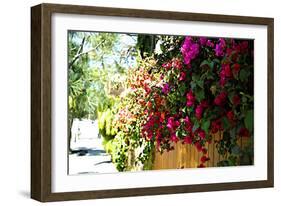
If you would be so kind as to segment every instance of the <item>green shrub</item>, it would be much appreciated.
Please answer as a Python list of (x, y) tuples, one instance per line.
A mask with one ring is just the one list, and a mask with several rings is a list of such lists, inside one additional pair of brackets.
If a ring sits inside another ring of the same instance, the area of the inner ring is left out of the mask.
[(106, 111), (102, 112), (98, 112), (98, 124), (99, 132), (102, 136), (105, 142), (107, 142), (115, 137), (117, 131), (113, 124), (114, 116), (114, 115), (111, 109), (107, 109)]
[(120, 131), (120, 133), (119, 131), (113, 140), (112, 139), (111, 150), (112, 148), (111, 152), (112, 160), (116, 167), (118, 171), (125, 171), (127, 167), (128, 163), (128, 159), (129, 141), (126, 137), (122, 131)]

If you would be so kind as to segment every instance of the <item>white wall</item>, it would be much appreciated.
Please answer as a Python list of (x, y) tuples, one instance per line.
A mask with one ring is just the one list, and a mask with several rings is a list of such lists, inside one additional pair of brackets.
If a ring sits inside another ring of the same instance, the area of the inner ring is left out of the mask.
[[(30, 149), (30, 78), (30, 6), (41, 3), (41, 1), (33, 0), (26, 1), (6, 0), (2, 0), (0, 8), (0, 21), (1, 25), (0, 38), (0, 92), (1, 96), (0, 101), (0, 169), (0, 199), (1, 205), (39, 205), (38, 202), (29, 199), (30, 169), (30, 161), (29, 157)], [(281, 56), (280, 42), (281, 32), (281, 19), (280, 6), (276, 0), (211, 0), (175, 0), (171, 1), (159, 0), (106, 0), (86, 0), (82, 1), (68, 0), (63, 0), (59, 1), (44, 1), (51, 3), (83, 4), (88, 5), (122, 7), (182, 11), (192, 12), (230, 14), (236, 15), (266, 16), (275, 18), (275, 136), (275, 189), (263, 189), (216, 192), (172, 195), (113, 199), (49, 203), (47, 205), (116, 205), (171, 205), (175, 204), (186, 205), (218, 205), (236, 206), (239, 204), (247, 205), (275, 203), (281, 201), (281, 173), (280, 169), (281, 153), (281, 128), (278, 124), (280, 121), (280, 95), (279, 91), (281, 79), (280, 80)]]

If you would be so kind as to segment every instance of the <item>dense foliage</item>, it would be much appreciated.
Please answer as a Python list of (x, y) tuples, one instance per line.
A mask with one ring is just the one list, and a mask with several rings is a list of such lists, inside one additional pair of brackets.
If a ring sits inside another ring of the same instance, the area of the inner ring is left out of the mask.
[[(106, 34), (81, 38), (84, 46), (83, 39), (92, 38), (91, 43), (94, 53), (82, 55), (69, 66), (69, 81), (70, 89), (69, 102), (70, 116), (78, 118), (89, 116), (94, 119), (98, 118), (99, 133), (103, 136), (105, 149), (111, 154), (113, 161), (119, 171), (128, 171), (144, 169), (151, 169), (155, 150), (162, 152), (173, 150), (175, 144), (179, 142), (192, 145), (202, 154), (197, 167), (205, 167), (208, 159), (206, 143), (215, 144), (218, 151), (225, 158), (219, 162), (218, 166), (253, 164), (253, 80), (254, 76), (253, 65), (253, 40), (238, 39), (152, 35), (138, 35), (136, 45), (127, 49), (126, 57), (134, 56), (138, 66), (126, 63), (113, 63), (105, 59), (104, 49), (108, 53), (120, 53), (120, 40), (117, 36)], [(77, 40), (73, 36), (72, 43), (74, 48), (70, 56), (74, 60), (79, 52)], [(242, 149), (237, 142), (239, 138), (248, 138), (249, 145)], [(220, 140), (214, 141), (213, 136), (218, 133), (222, 134)], [(91, 63), (96, 57), (99, 65)], [(125, 68), (124, 64), (132, 66)], [(104, 48), (98, 49), (102, 44)], [(106, 42), (110, 38), (110, 44)], [(121, 60), (122, 56), (117, 57)]]
[(216, 142), (218, 151), (222, 155), (230, 154), (227, 159), (221, 161), (219, 165), (251, 164), (253, 160), (252, 147), (252, 140), (244, 152), (236, 142), (239, 137), (252, 139), (253, 135), (253, 46), (250, 41), (219, 38), (219, 39), (188, 37), (167, 37), (162, 42), (160, 54), (155, 58), (149, 58), (143, 61), (139, 68), (132, 70), (132, 74), (127, 77), (129, 93), (124, 101), (124, 105), (119, 112), (118, 128), (129, 135), (129, 139), (137, 139), (144, 138), (149, 142), (155, 143), (159, 151), (168, 151), (173, 149), (173, 144), (179, 141), (185, 144), (193, 144), (202, 155), (201, 160), (197, 167), (205, 167), (205, 162), (209, 160), (207, 153), (206, 142), (212, 143), (212, 134), (223, 132), (223, 138)]
[[(124, 35), (120, 35), (115, 33), (105, 33), (85, 32), (69, 31), (68, 36), (68, 55), (69, 59), (68, 66), (68, 114), (69, 124), (68, 129), (69, 139), (71, 139), (71, 130), (73, 119), (91, 119), (93, 120), (100, 119), (99, 126), (100, 132), (106, 140), (111, 139), (115, 136), (114, 129), (110, 129), (111, 125), (109, 121), (113, 118), (111, 110), (118, 101), (118, 95), (121, 91), (119, 89), (122, 85), (126, 74), (125, 69), (135, 55), (136, 51), (130, 42), (130, 44), (122, 44), (120, 43)], [(131, 41), (135, 41), (132, 37), (127, 37), (132, 39)]]

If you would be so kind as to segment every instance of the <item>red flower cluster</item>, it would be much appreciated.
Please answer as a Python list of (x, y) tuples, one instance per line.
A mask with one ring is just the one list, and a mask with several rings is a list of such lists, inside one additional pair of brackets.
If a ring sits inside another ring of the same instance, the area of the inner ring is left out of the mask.
[(225, 102), (226, 104), (227, 92), (224, 91), (222, 92), (218, 95), (216, 96), (214, 100), (214, 104), (218, 106), (224, 106)]
[(162, 67), (166, 69), (167, 70), (169, 70), (173, 68), (181, 70), (183, 67), (182, 61), (176, 58), (172, 59), (172, 60), (167, 62), (163, 64), (162, 63)]
[(232, 110), (227, 112), (227, 117), (230, 122), (233, 123), (235, 122), (235, 115), (233, 111)]
[(200, 120), (202, 117), (204, 110), (204, 109), (208, 108), (208, 102), (205, 100), (204, 100), (198, 105), (197, 106), (195, 110), (195, 115), (198, 120)]
[(220, 84), (223, 88), (225, 84), (228, 78), (229, 78), (229, 79), (233, 77), (232, 74), (232, 72), (229, 64), (223, 64), (220, 72)]
[(250, 133), (248, 129), (243, 127), (243, 129), (242, 127), (239, 131), (239, 135), (242, 137), (250, 137)]
[[(150, 140), (154, 137), (157, 139), (155, 140), (161, 139), (162, 135), (161, 134), (161, 129), (163, 126), (164, 119), (162, 115), (158, 112), (156, 113), (151, 113), (148, 115), (146, 123), (144, 124), (142, 128), (142, 132), (143, 136)], [(159, 127), (156, 127), (157, 126)]]
[(236, 63), (235, 64), (234, 63), (232, 67), (233, 71), (233, 75), (237, 77), (239, 73), (241, 67), (240, 64)]
[(211, 132), (214, 134), (220, 131), (223, 131), (223, 127), (222, 123), (220, 119), (215, 119), (217, 120), (212, 121), (211, 126)]
[(239, 95), (234, 95), (232, 99), (233, 106), (234, 105), (236, 106), (240, 104), (240, 99)]
[(195, 102), (195, 97), (191, 89), (187, 94), (186, 97), (187, 100), (186, 105), (189, 107), (193, 106)]

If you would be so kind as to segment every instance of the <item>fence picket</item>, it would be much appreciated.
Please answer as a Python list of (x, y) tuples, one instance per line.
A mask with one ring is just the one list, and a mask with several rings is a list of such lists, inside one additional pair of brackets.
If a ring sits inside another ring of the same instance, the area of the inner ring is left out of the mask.
[[(180, 142), (174, 144), (174, 150), (167, 152), (161, 153), (156, 150), (155, 155), (154, 162), (152, 170), (166, 169), (170, 169), (191, 168), (196, 168), (200, 164), (200, 160), (202, 153), (197, 151), (194, 145), (183, 144)], [(216, 146), (215, 141), (219, 141), (223, 134), (218, 133), (213, 135), (211, 143), (207, 143), (206, 147), (208, 150), (207, 154), (210, 159), (206, 164), (207, 167), (216, 167), (218, 162), (229, 155), (228, 153), (225, 157), (219, 155)], [(238, 144), (242, 149), (247, 145), (249, 140), (247, 138), (239, 137), (238, 136), (237, 141)]]

